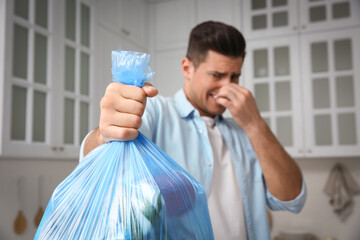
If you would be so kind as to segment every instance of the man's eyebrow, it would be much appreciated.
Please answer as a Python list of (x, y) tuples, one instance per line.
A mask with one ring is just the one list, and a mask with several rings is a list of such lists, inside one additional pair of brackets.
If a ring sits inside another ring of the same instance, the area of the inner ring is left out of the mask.
[[(225, 76), (229, 73), (225, 72), (223, 72), (215, 70), (210, 70), (206, 72), (209, 74), (216, 74), (220, 76)], [(233, 77), (237, 77), (237, 78), (241, 76), (241, 73), (232, 72), (230, 76)]]
[(228, 73), (224, 72), (213, 70), (208, 71), (209, 74), (217, 74), (223, 76), (227, 74)]

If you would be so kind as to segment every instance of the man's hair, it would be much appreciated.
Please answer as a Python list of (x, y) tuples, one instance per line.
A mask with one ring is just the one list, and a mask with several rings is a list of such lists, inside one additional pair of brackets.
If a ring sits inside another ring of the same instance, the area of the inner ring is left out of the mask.
[(245, 57), (245, 50), (246, 44), (243, 35), (234, 27), (220, 22), (208, 21), (199, 24), (193, 28), (190, 34), (187, 52), (186, 56), (193, 64), (196, 69), (206, 58), (208, 51), (211, 50), (226, 56), (235, 58), (240, 57)]

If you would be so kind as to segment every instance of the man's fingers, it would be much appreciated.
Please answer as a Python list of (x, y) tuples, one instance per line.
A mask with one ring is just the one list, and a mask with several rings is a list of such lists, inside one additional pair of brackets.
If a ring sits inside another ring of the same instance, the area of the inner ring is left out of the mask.
[(122, 98), (121, 97), (117, 98), (113, 98), (108, 96), (104, 96), (101, 100), (100, 104), (102, 111), (103, 112), (110, 111), (114, 111), (132, 114), (136, 114), (137, 115), (142, 116), (143, 113), (145, 109), (145, 105), (144, 104), (134, 100)]
[(224, 97), (220, 97), (216, 98), (216, 103), (226, 108), (228, 108), (231, 104), (229, 99)]
[(120, 102), (118, 102), (114, 108), (117, 112), (124, 113), (132, 114), (140, 116), (144, 115), (143, 114), (145, 109), (145, 105), (139, 102), (132, 100), (128, 99), (124, 99)]
[[(100, 127), (104, 127), (102, 128), (104, 129), (109, 126), (115, 126), (127, 128), (140, 128), (142, 123), (142, 120), (140, 116), (134, 114), (118, 113), (117, 114), (107, 115), (101, 115), (101, 123)], [(110, 119), (106, 116), (111, 116), (111, 121), (107, 120)]]
[(158, 94), (158, 90), (149, 83), (145, 83), (143, 87), (142, 88), (145, 92), (148, 97), (153, 97), (157, 95)]
[[(127, 141), (135, 139), (138, 135), (138, 130), (133, 128), (125, 128), (117, 126), (109, 126), (102, 130), (103, 139), (105, 142), (112, 141)], [(108, 138), (107, 136), (112, 136)]]
[(101, 110), (99, 128), (102, 139), (107, 142), (114, 140), (125, 141), (135, 139), (138, 135), (138, 131), (137, 129), (141, 127), (142, 121), (141, 117), (145, 110), (146, 101), (147, 97), (157, 96), (158, 90), (148, 83), (147, 83), (141, 88), (114, 82), (109, 84), (103, 97), (100, 104)]
[(135, 86), (123, 84), (121, 83), (113, 82), (108, 85), (108, 86), (106, 90), (106, 95), (109, 95), (111, 99), (112, 98), (116, 99), (117, 97), (118, 96), (127, 99), (131, 99), (139, 102), (142, 103), (146, 100), (146, 95), (143, 89)]

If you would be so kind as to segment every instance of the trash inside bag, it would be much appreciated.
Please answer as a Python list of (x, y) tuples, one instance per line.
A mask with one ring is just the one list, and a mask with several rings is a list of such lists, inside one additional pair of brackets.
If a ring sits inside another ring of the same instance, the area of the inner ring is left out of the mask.
[[(214, 239), (208, 209), (205, 192), (201, 185), (174, 161), (163, 152), (140, 132), (135, 140), (122, 142), (115, 141), (104, 144), (96, 148), (88, 154), (84, 158), (67, 178), (57, 186), (49, 202), (34, 239), (64, 239), (89, 240), (112, 239), (116, 240), (125, 239), (152, 239), (157, 240), (194, 239)], [(148, 66), (150, 56), (146, 54), (122, 51), (112, 51), (112, 65), (113, 80), (116, 81), (141, 87), (145, 81), (152, 77), (153, 73)]]

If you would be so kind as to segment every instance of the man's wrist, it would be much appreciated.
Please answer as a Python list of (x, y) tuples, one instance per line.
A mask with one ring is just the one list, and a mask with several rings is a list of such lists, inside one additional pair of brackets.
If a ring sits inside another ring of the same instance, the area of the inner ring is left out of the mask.
[(265, 121), (262, 118), (257, 121), (247, 125), (244, 129), (248, 136), (256, 135), (260, 134), (268, 129), (268, 127)]

